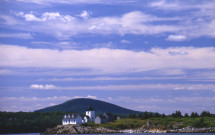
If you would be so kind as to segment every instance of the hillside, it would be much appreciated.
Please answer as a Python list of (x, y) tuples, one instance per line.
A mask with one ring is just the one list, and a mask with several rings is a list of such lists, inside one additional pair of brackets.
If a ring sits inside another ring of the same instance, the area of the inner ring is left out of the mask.
[(105, 112), (110, 112), (114, 114), (127, 115), (131, 114), (132, 113), (138, 113), (140, 112), (124, 108), (113, 104), (98, 100), (85, 98), (76, 98), (78, 99), (73, 99), (65, 102), (61, 104), (49, 107), (42, 109), (34, 111), (37, 112), (72, 112), (85, 113), (86, 110), (88, 106), (92, 106), (94, 110), (95, 108), (96, 114), (99, 114)]

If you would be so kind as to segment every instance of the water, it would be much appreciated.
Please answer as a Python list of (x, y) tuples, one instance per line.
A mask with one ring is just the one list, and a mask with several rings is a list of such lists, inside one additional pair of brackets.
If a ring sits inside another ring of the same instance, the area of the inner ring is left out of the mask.
[[(95, 134), (98, 135), (157, 135), (155, 134), (160, 135), (215, 135), (215, 133), (125, 133), (121, 134)], [(4, 134), (7, 135), (43, 135), (39, 133), (26, 133), (24, 134)], [(69, 134), (72, 135), (81, 135), (79, 134)], [(85, 135), (93, 135), (91, 134), (82, 134)], [(49, 134), (52, 135), (57, 135), (55, 134)], [(70, 135), (68, 134), (63, 134), (66, 135)]]

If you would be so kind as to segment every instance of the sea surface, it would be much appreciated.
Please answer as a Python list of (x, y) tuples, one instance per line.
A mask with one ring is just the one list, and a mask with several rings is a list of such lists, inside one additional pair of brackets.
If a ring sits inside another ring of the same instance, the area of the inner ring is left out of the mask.
[[(98, 135), (157, 135), (155, 134), (160, 135), (215, 135), (215, 133), (125, 133), (121, 134), (95, 134)], [(24, 134), (4, 134), (7, 135), (43, 135), (39, 133), (26, 133)], [(79, 134), (70, 134), (71, 135), (81, 135)], [(91, 134), (82, 134), (85, 135), (93, 135)], [(53, 134), (51, 135), (55, 135), (57, 134)], [(65, 135), (69, 135), (69, 134), (65, 134)]]

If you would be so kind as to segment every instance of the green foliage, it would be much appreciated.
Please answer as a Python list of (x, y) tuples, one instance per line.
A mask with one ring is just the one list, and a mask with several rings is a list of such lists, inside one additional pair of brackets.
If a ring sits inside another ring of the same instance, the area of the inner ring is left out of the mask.
[(182, 117), (182, 115), (180, 111), (176, 111), (174, 114), (173, 112), (171, 116), (175, 118), (180, 117)]
[(28, 112), (27, 112), (0, 112), (0, 126), (1, 128), (0, 133), (26, 133), (39, 132), (43, 132), (48, 128), (53, 127), (57, 125), (61, 124), (62, 116), (63, 118), (64, 113), (57, 112), (49, 113)]
[(94, 123), (94, 122), (89, 122), (81, 124), (82, 126), (89, 127), (87, 126), (93, 127), (97, 127), (99, 125)]
[(187, 118), (189, 117), (188, 113), (185, 113), (184, 117)]
[(136, 114), (134, 112), (133, 114), (129, 114), (129, 118), (137, 118)]
[(161, 116), (157, 111), (154, 115), (155, 119), (156, 118), (162, 117)]
[(124, 119), (117, 120), (114, 122), (105, 123), (100, 125), (102, 127), (104, 127), (112, 129), (132, 129), (141, 127), (144, 123), (145, 125), (145, 121), (143, 120), (138, 119), (140, 118), (131, 118), (133, 119), (129, 118), (122, 118)]
[(149, 112), (149, 118), (152, 118), (153, 117), (153, 113), (151, 112)]
[(149, 113), (145, 111), (143, 115), (143, 119), (148, 119), (150, 117)]
[(208, 111), (203, 111), (200, 115), (200, 117), (212, 117), (212, 114)]
[[(188, 114), (183, 117), (181, 117), (181, 113), (175, 113), (175, 116), (179, 116), (177, 117), (172, 117), (172, 115), (168, 116), (165, 116), (165, 114), (160, 115), (159, 113), (144, 112), (143, 114), (139, 114), (137, 118), (136, 113), (130, 114), (130, 118), (122, 117), (122, 115), (120, 119), (113, 122), (106, 123), (98, 125), (94, 123), (86, 123), (81, 125), (86, 126), (96, 127), (100, 126), (105, 127), (113, 129), (123, 129), (138, 128), (144, 125), (148, 120), (152, 123), (157, 126), (161, 129), (168, 129), (173, 128), (174, 123), (175, 124), (181, 123), (183, 124), (179, 126), (181, 127), (179, 128), (188, 126), (197, 127), (215, 127), (215, 119), (214, 115), (209, 113), (210, 112), (203, 111), (199, 117), (198, 113), (193, 112), (189, 118)], [(61, 112), (44, 113), (34, 112), (0, 112), (0, 134), (5, 133), (27, 133), (40, 132), (44, 132), (47, 128), (54, 127), (61, 124), (62, 120), (62, 116), (63, 117), (65, 113)]]
[(199, 114), (196, 112), (192, 112), (191, 114), (191, 118), (195, 118), (199, 117)]
[(166, 118), (166, 114), (165, 116), (164, 112), (161, 116), (162, 118)]
[(142, 114), (140, 112), (138, 115), (138, 118), (142, 118)]
[[(148, 120), (160, 129), (172, 129), (174, 125), (178, 125), (178, 128), (181, 128), (189, 126), (200, 128), (203, 127), (215, 127), (215, 117), (211, 117), (214, 115), (212, 114), (211, 113), (210, 117), (202, 117), (205, 116), (209, 116), (208, 113), (204, 113), (208, 115), (202, 115), (204, 114), (203, 112), (200, 118), (198, 114), (198, 113), (193, 112), (190, 117), (187, 113), (183, 118), (179, 110), (174, 113), (174, 117), (171, 116), (173, 115), (167, 116), (165, 114), (159, 115), (156, 113), (151, 117), (150, 118), (150, 113), (144, 112), (141, 119), (139, 118), (132, 118), (132, 117), (129, 119), (121, 119), (121, 121), (119, 123), (109, 124), (109, 128), (113, 126), (114, 128), (118, 127), (122, 127), (124, 129), (128, 129), (128, 127), (136, 126), (136, 128), (140, 126), (138, 125), (134, 125), (137, 123), (146, 123), (147, 119)], [(126, 123), (125, 121), (129, 122), (129, 124), (124, 124)], [(129, 120), (131, 119), (135, 120), (133, 121)], [(159, 116), (161, 117), (158, 117)]]
[(193, 126), (198, 128), (201, 127), (205, 127), (206, 125), (206, 123), (205, 123), (203, 118), (198, 119), (200, 120), (194, 122)]

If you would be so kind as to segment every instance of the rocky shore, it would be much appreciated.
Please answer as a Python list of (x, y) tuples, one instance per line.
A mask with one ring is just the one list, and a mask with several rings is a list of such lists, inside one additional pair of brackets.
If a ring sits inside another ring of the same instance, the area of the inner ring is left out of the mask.
[(215, 133), (215, 127), (205, 128), (200, 128), (188, 127), (184, 127), (186, 128), (178, 129), (167, 130), (153, 129), (155, 130), (151, 129), (153, 130), (144, 129), (140, 130), (141, 129), (132, 129), (122, 130), (119, 132), (124, 133)]
[(43, 133), (46, 134), (97, 134), (102, 133), (100, 134), (113, 133), (215, 133), (215, 127), (203, 128), (196, 128), (189, 126), (183, 128), (179, 128), (184, 124), (180, 122), (173, 125), (172, 124), (172, 128), (163, 129), (161, 126), (162, 125), (157, 125), (149, 121), (147, 121), (145, 125), (141, 126), (141, 127), (136, 129), (114, 130), (102, 127), (96, 127), (77, 125), (59, 125), (53, 128), (49, 128)]
[(80, 125), (58, 125), (58, 126), (53, 128), (49, 128), (43, 133), (46, 134), (91, 134), (106, 133), (120, 133), (119, 131), (115, 130), (113, 130), (101, 127), (93, 127), (87, 126), (87, 127)]
[(215, 127), (205, 128), (196, 128), (188, 126), (188, 127), (183, 128), (181, 129), (167, 130), (167, 133), (215, 133)]

